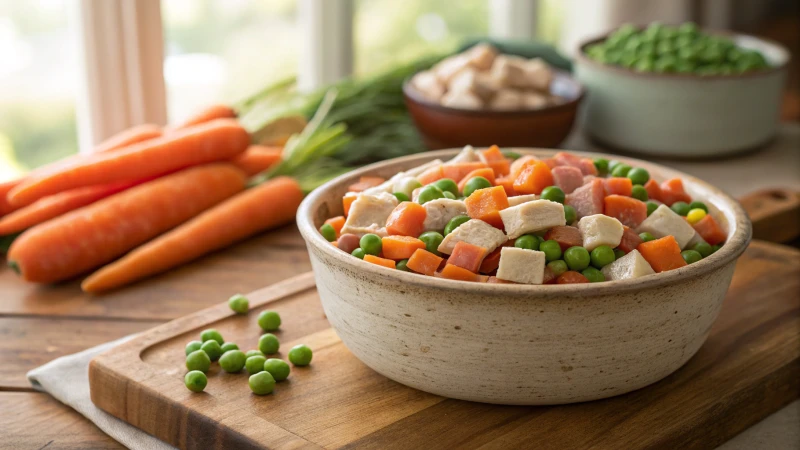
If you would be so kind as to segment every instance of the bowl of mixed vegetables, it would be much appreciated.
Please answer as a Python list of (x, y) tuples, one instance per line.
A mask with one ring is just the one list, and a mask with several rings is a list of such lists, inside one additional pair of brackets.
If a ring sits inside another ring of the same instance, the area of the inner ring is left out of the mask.
[(585, 111), (585, 129), (589, 136), (607, 146), (633, 153), (686, 158), (711, 157), (754, 149), (768, 143), (777, 133), (783, 88), (787, 79), (789, 51), (776, 43), (752, 36), (701, 30), (693, 22), (674, 26), (653, 23), (645, 27), (625, 25), (605, 36), (588, 41), (581, 46), (575, 61), (575, 75), (589, 90)]
[(718, 312), (733, 273), (735, 261), (750, 240), (750, 223), (739, 204), (720, 191), (696, 178), (644, 161), (593, 154), (536, 149), (469, 148), (439, 151), (377, 163), (334, 180), (308, 196), (298, 212), (298, 225), (307, 243), (325, 313), (347, 347), (368, 366), (401, 383), (447, 397), (503, 404), (560, 404), (614, 396), (648, 385), (676, 370), (700, 348)]

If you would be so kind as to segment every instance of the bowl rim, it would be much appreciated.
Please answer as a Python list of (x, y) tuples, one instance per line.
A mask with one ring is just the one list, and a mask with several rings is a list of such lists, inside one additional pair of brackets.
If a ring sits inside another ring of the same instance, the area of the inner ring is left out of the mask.
[[(581, 42), (575, 55), (575, 61), (603, 70), (607, 70), (615, 73), (632, 77), (667, 79), (711, 81), (724, 79), (728, 80), (753, 78), (769, 76), (782, 71), (787, 71), (792, 58), (791, 53), (786, 47), (776, 41), (758, 36), (724, 30), (703, 28), (702, 31), (708, 34), (752, 39), (768, 46), (774, 47), (784, 55), (784, 61), (779, 65), (770, 67), (769, 69), (735, 74), (699, 75), (692, 73), (685, 74), (675, 73), (641, 72), (618, 66), (598, 62), (586, 55), (586, 47), (606, 39), (616, 30), (611, 30), (587, 39)], [(639, 25), (640, 29), (645, 28)]]
[(572, 73), (562, 70), (553, 68), (553, 71), (566, 78), (578, 88), (578, 95), (568, 101), (554, 105), (547, 106), (543, 108), (531, 109), (500, 110), (482, 109), (477, 110), (457, 108), (446, 106), (430, 101), (422, 96), (411, 84), (411, 80), (414, 76), (423, 71), (419, 71), (408, 77), (403, 81), (402, 88), (404, 96), (407, 100), (426, 108), (436, 110), (447, 114), (474, 117), (490, 117), (497, 118), (518, 117), (522, 116), (527, 117), (545, 115), (559, 111), (568, 111), (576, 109), (586, 94), (586, 88)]
[[(601, 153), (574, 151), (569, 152), (587, 157), (602, 157), (635, 164), (645, 163), (659, 169), (678, 174), (683, 180), (703, 187), (722, 199), (731, 210), (735, 219), (727, 224), (735, 229), (728, 241), (718, 251), (699, 262), (666, 272), (630, 280), (618, 280), (599, 283), (554, 285), (501, 284), (497, 283), (474, 283), (427, 276), (382, 267), (345, 254), (322, 237), (313, 222), (314, 214), (328, 190), (338, 185), (348, 183), (358, 177), (392, 165), (419, 164), (438, 158), (453, 157), (461, 149), (444, 149), (400, 157), (372, 164), (340, 176), (326, 183), (309, 194), (300, 205), (297, 215), (297, 227), (309, 247), (313, 247), (327, 256), (356, 271), (369, 274), (392, 283), (410, 284), (418, 287), (492, 295), (504, 295), (514, 297), (560, 298), (604, 295), (648, 289), (675, 284), (704, 275), (721, 268), (734, 261), (745, 251), (752, 237), (752, 225), (743, 207), (734, 199), (720, 189), (690, 175), (661, 165), (633, 158)], [(514, 148), (514, 152), (543, 156), (566, 150), (560, 149)]]

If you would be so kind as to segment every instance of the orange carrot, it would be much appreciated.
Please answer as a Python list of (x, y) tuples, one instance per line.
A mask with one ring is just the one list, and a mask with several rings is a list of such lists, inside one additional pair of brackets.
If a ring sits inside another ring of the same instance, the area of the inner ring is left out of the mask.
[(503, 187), (499, 186), (494, 187), (476, 190), (468, 197), (464, 200), (467, 210), (467, 214), (470, 218), (482, 220), (499, 229), (503, 229), (503, 222), (498, 212), (509, 207), (508, 199)]
[(382, 238), (382, 253), (385, 258), (393, 260), (398, 260), (410, 258), (416, 250), (425, 248), (425, 243), (419, 239), (414, 237), (408, 236), (393, 235)]
[(341, 230), (345, 224), (346, 220), (344, 216), (338, 216), (327, 219), (324, 223), (329, 224), (333, 227), (337, 237), (338, 238), (341, 233)]
[(395, 261), (388, 259), (368, 254), (364, 256), (364, 261), (368, 262), (391, 269), (395, 269), (396, 265)]
[(286, 177), (279, 177), (240, 193), (127, 254), (122, 258), (102, 268), (87, 278), (82, 284), (83, 291), (95, 293), (114, 289), (130, 283), (168, 270), (263, 231), (293, 222), (304, 193), (296, 180)]
[(249, 135), (238, 123), (229, 119), (220, 119), (193, 127), (160, 138), (131, 145), (114, 152), (94, 155), (87, 160), (71, 164), (39, 176), (34, 176), (17, 186), (7, 196), (12, 205), (29, 204), (40, 198), (66, 190), (90, 185), (142, 179), (160, 175), (191, 166), (233, 158), (244, 151), (249, 145)]
[(568, 284), (589, 283), (589, 280), (585, 276), (578, 272), (574, 271), (567, 271), (559, 275), (556, 279), (556, 284)]
[(495, 284), (519, 284), (512, 281), (510, 281), (499, 279), (495, 276), (489, 276), (486, 282), (488, 283)]
[(345, 217), (349, 215), (349, 211), (352, 204), (358, 197), (357, 195), (349, 195), (343, 197), (343, 209), (344, 215)]
[(618, 195), (631, 197), (632, 193), (632, 182), (629, 178), (621, 177), (604, 178), (603, 181), (605, 191), (605, 195)]
[(718, 224), (716, 220), (708, 213), (703, 219), (692, 225), (699, 235), (709, 244), (714, 245), (720, 244), (725, 241), (726, 237), (727, 237), (725, 233)]
[(638, 245), (637, 249), (654, 270), (659, 273), (665, 271), (676, 269), (688, 265), (681, 255), (681, 251), (674, 236), (668, 235), (662, 238), (642, 243)]
[(475, 170), (488, 167), (487, 165), (481, 162), (464, 162), (460, 163), (448, 163), (441, 166), (442, 170), (442, 178), (449, 178), (457, 182), (461, 180), (471, 172)]
[(663, 203), (669, 206), (678, 201), (682, 201), (687, 203), (691, 202), (691, 197), (686, 193), (681, 178), (674, 178), (664, 181), (660, 186), (662, 199)]
[(232, 159), (231, 162), (246, 173), (247, 176), (252, 176), (262, 172), (268, 169), (281, 160), (283, 148), (279, 147), (270, 147), (258, 145), (251, 145), (245, 152)]
[(424, 172), (417, 176), (417, 180), (423, 185), (427, 185), (445, 177), (444, 173), (442, 169), (443, 165), (438, 165), (425, 170)]
[(228, 106), (219, 104), (210, 106), (204, 109), (195, 115), (191, 117), (182, 123), (172, 128), (173, 131), (191, 127), (203, 123), (209, 122), (218, 119), (232, 119), (237, 117), (236, 112)]
[(480, 151), (484, 161), (493, 161), (506, 160), (506, 156), (502, 153), (497, 145), (493, 145), (486, 150)]
[(650, 179), (645, 183), (644, 187), (648, 194), (648, 199), (657, 201), (662, 202), (662, 194), (661, 189), (658, 183), (654, 179)]
[(554, 184), (554, 180), (550, 168), (544, 163), (540, 161), (532, 161), (528, 164), (526, 164), (514, 181), (513, 188), (519, 194), (540, 194), (544, 188)]
[(386, 181), (383, 177), (367, 176), (361, 176), (359, 182), (353, 184), (349, 186), (348, 191), (351, 192), (361, 192), (372, 187), (378, 186)]
[(477, 177), (481, 177), (485, 178), (493, 185), (495, 185), (495, 173), (491, 168), (487, 167), (474, 170), (469, 173), (465, 176), (459, 181), (457, 179), (457, 186), (459, 192), (463, 192), (467, 182), (471, 179)]
[(420, 235), (424, 230), (424, 222), (427, 216), (427, 213), (424, 207), (417, 203), (411, 202), (402, 202), (391, 212), (387, 219), (386, 226), (387, 233), (395, 235), (400, 235), (416, 237)]
[(493, 272), (499, 267), (499, 262), (501, 254), (501, 250), (503, 246), (497, 248), (486, 256), (481, 263), (478, 272), (486, 274)]
[(617, 219), (624, 225), (633, 228), (635, 228), (647, 218), (647, 207), (645, 203), (637, 199), (621, 195), (608, 195), (604, 200), (604, 214)]
[[(68, 279), (113, 260), (133, 248), (182, 223), (245, 188), (246, 177), (240, 170), (229, 164), (210, 164), (184, 170), (137, 186), (31, 228), (14, 241), (8, 253), (9, 265), (22, 275), (23, 279), (33, 282), (50, 283)], [(246, 216), (228, 216), (227, 229), (235, 227), (246, 220)], [(252, 214), (269, 207), (267, 203), (254, 208)], [(201, 239), (193, 243), (198, 246), (208, 244)]]
[(443, 278), (455, 280), (475, 282), (479, 282), (488, 280), (488, 276), (479, 275), (461, 267), (447, 263), (441, 272), (440, 272), (435, 275)]
[(448, 260), (448, 263), (465, 269), (471, 272), (478, 272), (482, 262), (486, 256), (488, 252), (486, 248), (482, 247), (462, 241), (457, 242)]
[(495, 183), (498, 185), (503, 187), (508, 197), (516, 195), (513, 187), (514, 181), (510, 176), (496, 178)]
[(407, 267), (415, 272), (430, 276), (434, 275), (434, 274), (444, 259), (424, 249), (417, 249), (412, 255), (407, 263)]
[(496, 177), (500, 177), (509, 174), (511, 163), (500, 150), (498, 146), (494, 145), (489, 148), (481, 152), (482, 158), (491, 169), (493, 170)]

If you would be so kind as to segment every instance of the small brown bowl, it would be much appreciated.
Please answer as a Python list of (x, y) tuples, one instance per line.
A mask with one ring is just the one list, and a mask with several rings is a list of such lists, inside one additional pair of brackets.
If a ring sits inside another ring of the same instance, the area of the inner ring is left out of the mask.
[(434, 103), (424, 98), (407, 80), (403, 86), (405, 102), (410, 114), (426, 145), (432, 149), (462, 147), (466, 145), (483, 146), (497, 145), (503, 147), (556, 147), (566, 139), (574, 123), (578, 107), (584, 96), (584, 87), (566, 72), (555, 71), (550, 92), (563, 98), (563, 103), (538, 109), (498, 111), (494, 110), (470, 110), (453, 108)]

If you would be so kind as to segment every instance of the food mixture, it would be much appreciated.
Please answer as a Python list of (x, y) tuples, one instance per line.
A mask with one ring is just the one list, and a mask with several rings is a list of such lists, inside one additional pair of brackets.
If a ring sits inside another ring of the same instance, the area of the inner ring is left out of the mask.
[(496, 146), (480, 151), (468, 146), (450, 161), (434, 160), (413, 169), (396, 174), (387, 180), (377, 177), (362, 177), (343, 198), (344, 215), (327, 219), (319, 233), (339, 249), (365, 261), (391, 269), (456, 280), (493, 283), (558, 284), (598, 282), (636, 278), (683, 267), (709, 256), (722, 246), (727, 234), (703, 202), (694, 200), (686, 192), (680, 177), (656, 182), (646, 169), (604, 159), (589, 159), (562, 151), (547, 159), (501, 151)]

